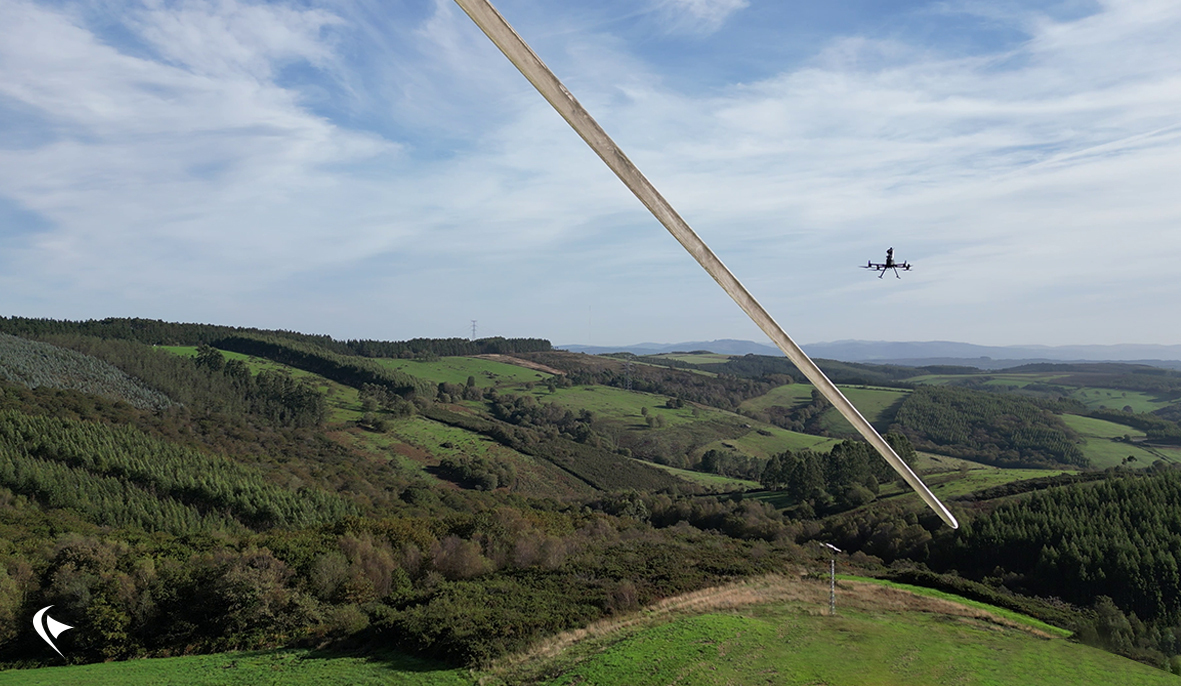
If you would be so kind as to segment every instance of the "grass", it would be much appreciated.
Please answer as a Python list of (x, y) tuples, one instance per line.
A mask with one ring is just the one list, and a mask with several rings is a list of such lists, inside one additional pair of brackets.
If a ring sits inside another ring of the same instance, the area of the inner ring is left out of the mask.
[(1126, 464), (1132, 467), (1147, 467), (1156, 461), (1162, 459), (1168, 462), (1181, 463), (1181, 450), (1125, 442), (1117, 439), (1128, 436), (1134, 439), (1145, 437), (1145, 433), (1134, 428), (1101, 419), (1071, 415), (1062, 415), (1063, 421), (1083, 438), (1084, 442), (1080, 447), (1086, 457), (1090, 460), (1091, 466), (1102, 469), (1124, 465), (1127, 458), (1132, 457), (1136, 459)]
[(467, 686), (475, 683), (468, 671), (410, 656), (390, 654), (379, 659), (315, 652), (299, 649), (134, 660), (130, 661), (0, 672), (0, 686), (108, 686), (114, 684), (121, 686), (308, 686), (329, 684), (372, 685), (411, 684), (418, 686)]
[(683, 469), (649, 462), (644, 463), (660, 468), (680, 478), (708, 486), (724, 491), (746, 490), (762, 488), (758, 482)]
[(1104, 407), (1111, 409), (1122, 409), (1129, 405), (1134, 412), (1143, 413), (1151, 412), (1174, 403), (1168, 399), (1162, 399), (1151, 393), (1094, 387), (1078, 388), (1070, 394), (1070, 398), (1080, 401), (1090, 409), (1097, 409)]
[(1061, 638), (1063, 631), (1023, 616), (947, 594), (844, 577), (837, 586), (837, 616), (828, 616), (828, 583), (781, 576), (699, 592), (668, 601), (632, 617), (615, 619), (555, 638), (524, 655), (502, 661), (482, 677), (485, 684), (627, 684), (636, 686), (674, 684), (779, 684), (790, 686), (891, 684), (985, 686), (1037, 684), (1047, 686), (1130, 684), (1153, 686), (1178, 683), (1171, 674)]
[(761, 412), (772, 406), (793, 407), (810, 401), (813, 388), (810, 384), (789, 384), (774, 388), (764, 395), (749, 399), (740, 404), (740, 409), (756, 412)]
[(946, 600), (970, 607), (984, 610), (990, 613), (1060, 638), (1068, 638), (1074, 633), (1069, 630), (1054, 626), (1032, 617), (1004, 608), (965, 598), (943, 591), (881, 579), (840, 574), (836, 579), (872, 583), (893, 588), (901, 589), (914, 594)]
[(939, 374), (924, 375), (907, 378), (906, 381), (920, 384), (939, 385), (952, 384), (961, 382), (966, 378), (987, 376), (990, 380), (984, 383), (988, 385), (1024, 387), (1032, 383), (1047, 384), (1054, 384), (1057, 380), (1067, 377), (1069, 373), (1056, 372), (1005, 373), (985, 371), (972, 375)]
[(735, 356), (730, 355), (711, 353), (705, 354), (662, 354), (651, 356), (658, 358), (684, 362), (691, 364), (719, 364), (727, 362)]
[(647, 420), (642, 411), (646, 408), (651, 416), (663, 417), (667, 427), (671, 427), (717, 416), (734, 416), (724, 411), (701, 407), (696, 409), (688, 404), (678, 410), (665, 407), (668, 400), (666, 396), (633, 391), (607, 386), (573, 386), (568, 388), (561, 388), (552, 393), (543, 387), (534, 389), (533, 394), (540, 403), (553, 403), (576, 412), (587, 409), (601, 418), (621, 421), (630, 429), (647, 428)]
[[(904, 390), (861, 386), (841, 386), (840, 390), (868, 420), (880, 430), (886, 428), (879, 425), (886, 416), (908, 392)], [(761, 412), (772, 406), (792, 407), (808, 403), (811, 399), (813, 388), (810, 384), (789, 384), (775, 388), (764, 395), (746, 400), (740, 405), (740, 409), (753, 412)], [(845, 435), (855, 435), (857, 431), (834, 409), (829, 409), (822, 418), (823, 427), (834, 434)]]
[[(703, 447), (701, 452), (711, 449), (725, 450), (768, 459), (773, 455), (789, 450), (796, 451), (809, 449), (820, 452), (826, 452), (841, 439), (818, 436), (790, 431), (776, 427), (760, 425), (758, 429), (752, 430), (741, 437), (718, 440)], [(759, 428), (771, 435), (758, 434)]]
[(741, 428), (743, 435), (705, 443), (695, 452), (702, 453), (710, 449), (726, 450), (765, 459), (786, 450), (801, 450), (807, 448), (824, 451), (839, 439), (829, 438), (789, 431), (720, 409), (687, 405), (678, 409), (670, 409), (664, 406), (667, 399), (663, 396), (603, 386), (576, 386), (551, 393), (545, 389), (535, 390), (534, 394), (540, 402), (551, 402), (575, 411), (586, 409), (595, 413), (598, 417), (622, 422), (629, 430), (649, 431), (646, 418), (642, 413), (643, 408), (648, 408), (649, 415), (664, 418), (666, 428), (673, 429), (691, 424), (718, 421)]
[[(891, 419), (898, 405), (910, 392), (902, 390), (857, 386), (840, 387), (841, 392), (874, 427), (880, 431), (886, 431), (886, 424)], [(821, 419), (822, 428), (827, 429), (832, 435), (852, 436), (859, 435), (853, 427), (835, 408), (831, 408), (824, 413)]]
[(984, 489), (1002, 485), (1012, 482), (1076, 472), (1069, 470), (989, 468), (985, 469), (929, 475), (923, 477), (924, 481), (935, 495), (941, 499), (950, 499)]
[(398, 370), (416, 377), (438, 383), (450, 383), (460, 385), (465, 385), (469, 377), (473, 377), (476, 385), (481, 388), (513, 386), (520, 385), (530, 382), (542, 382), (553, 375), (511, 364), (470, 357), (445, 357), (432, 361), (409, 360), (386, 358), (375, 358), (371, 360), (388, 368)]

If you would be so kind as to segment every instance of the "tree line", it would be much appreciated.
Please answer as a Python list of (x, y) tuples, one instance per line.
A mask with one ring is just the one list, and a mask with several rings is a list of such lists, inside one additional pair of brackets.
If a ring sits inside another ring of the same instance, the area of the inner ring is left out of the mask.
[(177, 323), (141, 318), (109, 318), (98, 320), (75, 321), (17, 317), (0, 317), (0, 332), (30, 338), (50, 336), (85, 336), (107, 339), (129, 340), (150, 345), (192, 346), (212, 343), (228, 337), (241, 336), (276, 338), (318, 347), (337, 354), (367, 357), (416, 357), (424, 355), (447, 356), (547, 351), (553, 347), (545, 339), (491, 337), (474, 340), (459, 338), (436, 339), (419, 337), (405, 341), (357, 340), (338, 341), (327, 335), (306, 334), (287, 330), (272, 330), (191, 323)]
[(920, 448), (999, 466), (1016, 467), (1042, 467), (1060, 465), (1088, 466), (1088, 461), (1077, 444), (1078, 438), (1052, 411), (1053, 404), (1035, 399), (969, 390), (955, 387), (919, 386), (903, 401), (896, 415), (892, 429), (904, 434)]

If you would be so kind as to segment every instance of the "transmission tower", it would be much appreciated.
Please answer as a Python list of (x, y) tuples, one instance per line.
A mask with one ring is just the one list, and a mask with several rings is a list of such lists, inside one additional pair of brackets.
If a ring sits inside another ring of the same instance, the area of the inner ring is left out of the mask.
[(475, 341), (476, 337), (477, 325), (477, 320), (471, 320), (471, 340)]

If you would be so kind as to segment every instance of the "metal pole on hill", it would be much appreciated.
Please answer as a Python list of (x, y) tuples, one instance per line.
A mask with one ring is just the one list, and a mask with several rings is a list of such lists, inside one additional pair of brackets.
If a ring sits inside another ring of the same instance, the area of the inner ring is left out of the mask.
[[(830, 616), (835, 616), (835, 555), (830, 557)], [(835, 553), (843, 552), (839, 548), (827, 543), (820, 543)]]
[(952, 528), (959, 528), (956, 519), (819, 368), (783, 330), (638, 169), (500, 14), (487, 0), (454, 0), (632, 192), (814, 385), (882, 456), (940, 518)]

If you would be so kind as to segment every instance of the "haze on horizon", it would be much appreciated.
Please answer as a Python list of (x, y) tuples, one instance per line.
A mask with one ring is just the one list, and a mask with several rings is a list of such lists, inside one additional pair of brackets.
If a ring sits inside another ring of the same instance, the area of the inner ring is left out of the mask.
[[(80, 319), (125, 316), (297, 330), (343, 338), (467, 337), (478, 319), (478, 335), (535, 336), (587, 345), (764, 338), (450, 0), (244, 2), (239, 0), (57, 1), (7, 0), (0, 10), (0, 209), (0, 315)], [(587, 4), (500, 0), (497, 7), (796, 341), (943, 340), (987, 345), (1181, 343), (1181, 320), (1165, 316), (1178, 296), (1177, 261), (1181, 251), (1181, 62), (1181, 6), (1163, 0), (1032, 2), (801, 3), (764, 0), (610, 0)], [(916, 267), (899, 281), (857, 268), (867, 260), (881, 261), (887, 246)]]

